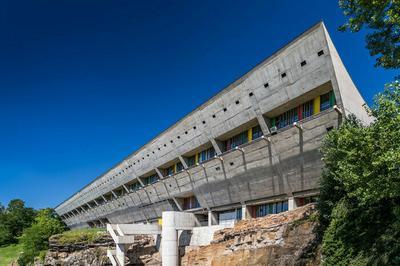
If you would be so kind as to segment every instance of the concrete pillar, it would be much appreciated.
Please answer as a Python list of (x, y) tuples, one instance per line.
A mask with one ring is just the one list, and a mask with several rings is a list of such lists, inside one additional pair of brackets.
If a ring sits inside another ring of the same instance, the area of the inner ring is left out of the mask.
[(125, 244), (116, 244), (116, 258), (120, 266), (125, 265)]
[(288, 202), (288, 209), (291, 210), (295, 209), (297, 207), (295, 198), (293, 197), (289, 197)]
[(215, 213), (211, 211), (208, 211), (208, 226), (217, 225), (218, 223), (217, 218)]
[(249, 211), (247, 205), (243, 204), (245, 205), (242, 205), (242, 220), (248, 219), (251, 218), (250, 212)]
[(179, 264), (178, 238), (178, 232), (175, 228), (174, 220), (174, 212), (162, 212), (162, 237), (161, 241), (162, 241), (161, 257), (163, 266), (178, 266)]

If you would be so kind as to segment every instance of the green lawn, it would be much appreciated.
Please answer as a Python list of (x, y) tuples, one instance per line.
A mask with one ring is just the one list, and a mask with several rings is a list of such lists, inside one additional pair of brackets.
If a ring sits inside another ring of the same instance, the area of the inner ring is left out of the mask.
[(22, 246), (20, 245), (9, 245), (11, 246), (1, 247), (0, 248), (0, 266), (5, 266), (7, 265), (18, 258), (19, 255), (22, 250)]

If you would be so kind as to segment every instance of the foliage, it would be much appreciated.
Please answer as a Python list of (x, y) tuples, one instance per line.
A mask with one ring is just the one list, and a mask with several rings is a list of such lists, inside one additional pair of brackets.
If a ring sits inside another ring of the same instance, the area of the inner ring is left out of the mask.
[(102, 239), (100, 238), (106, 234), (107, 234), (104, 229), (94, 228), (86, 228), (88, 229), (83, 229), (67, 231), (57, 235), (52, 236), (52, 239), (56, 241), (61, 244), (70, 244), (83, 243), (88, 244), (93, 243), (100, 239)]
[(34, 219), (36, 212), (31, 208), (25, 207), (25, 202), (19, 199), (14, 199), (16, 200), (11, 200), (6, 209), (0, 204), (0, 246), (6, 245), (12, 243), (17, 243), (18, 237), (22, 234), (23, 230), (31, 225)]
[(22, 250), (22, 246), (20, 245), (16, 245), (12, 244), (5, 247), (0, 247), (0, 265), (8, 265), (12, 262), (17, 260), (19, 255)]
[(34, 258), (39, 255), (41, 251), (48, 249), (48, 240), (50, 236), (63, 232), (66, 228), (64, 224), (57, 215), (53, 209), (43, 209), (38, 212), (38, 214), (32, 226), (24, 230), (23, 234), (20, 239), (20, 242), (23, 246), (23, 253), (20, 257), (18, 261), (19, 265), (26, 265), (33, 262)]
[(339, 30), (349, 30), (353, 32), (358, 32), (365, 26), (372, 32), (366, 35), (367, 46), (372, 56), (378, 56), (376, 66), (380, 66), (386, 68), (400, 68), (400, 0), (339, 0), (339, 6), (347, 17), (349, 17), (347, 23), (341, 26)]
[(353, 116), (349, 117), (339, 129), (330, 132), (324, 142), (322, 149), (323, 157), (326, 167), (321, 180), (321, 195), (319, 204), (321, 224), (326, 229), (323, 238), (323, 246), (324, 264), (329, 265), (400, 265), (400, 118), (400, 82), (394, 82), (386, 87), (384, 91), (375, 98), (375, 104), (369, 112), (376, 118), (371, 125), (365, 126)]

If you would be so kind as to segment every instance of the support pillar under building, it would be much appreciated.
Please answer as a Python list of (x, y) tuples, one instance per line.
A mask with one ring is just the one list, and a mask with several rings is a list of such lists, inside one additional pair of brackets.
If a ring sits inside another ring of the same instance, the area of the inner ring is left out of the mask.
[(296, 208), (297, 207), (295, 198), (293, 197), (289, 197), (288, 200), (288, 210), (292, 210)]
[(217, 225), (218, 223), (217, 217), (215, 213), (211, 211), (208, 211), (208, 226)]
[(245, 205), (242, 205), (242, 220), (248, 219), (251, 218), (250, 212), (249, 211), (247, 205), (243, 204)]

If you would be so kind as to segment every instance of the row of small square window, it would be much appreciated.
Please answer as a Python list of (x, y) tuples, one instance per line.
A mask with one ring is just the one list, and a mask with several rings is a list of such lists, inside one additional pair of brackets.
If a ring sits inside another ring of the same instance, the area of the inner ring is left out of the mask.
[[(318, 56), (322, 56), (324, 53), (324, 51), (323, 50), (319, 50), (317, 54)], [(302, 67), (306, 65), (307, 64), (306, 60), (304, 60), (300, 63), (301, 67)], [(284, 73), (281, 73), (281, 77), (284, 78), (287, 76), (286, 72), (282, 72)], [(269, 87), (269, 83), (265, 83), (263, 87), (267, 88)], [(238, 100), (237, 99), (234, 103), (238, 105), (241, 102)], [(255, 94), (252, 92), (251, 92), (249, 93), (249, 97), (251, 97)], [(132, 167), (132, 165), (130, 165), (124, 169), (128, 170), (127, 169)], [(224, 106), (223, 111), (226, 112), (227, 110), (226, 106), (225, 108)], [(212, 118), (216, 118), (216, 115), (214, 114), (213, 113)], [(206, 124), (206, 121), (204, 120), (203, 119), (202, 124)], [(195, 126), (193, 126), (193, 130), (195, 130), (198, 128)], [(121, 175), (121, 172), (113, 177), (114, 178), (119, 175)], [(188, 131), (183, 132), (187, 135), (188, 133)], [(167, 143), (162, 146), (167, 147)], [(180, 137), (178, 134), (177, 139), (180, 139)], [(140, 160), (137, 160), (137, 163), (141, 163), (140, 162)], [(170, 143), (173, 143), (173, 140), (170, 140)], [(158, 148), (159, 152), (161, 149), (159, 146)], [(155, 154), (155, 151), (152, 151), (153, 154)], [(142, 161), (143, 160), (146, 158), (142, 157)], [(134, 166), (136, 163), (135, 161), (133, 164)], [(147, 154), (147, 157), (149, 157), (149, 154)], [(124, 170), (121, 171), (124, 172)], [(111, 179), (107, 180), (110, 181), (110, 180)]]
[[(240, 102), (240, 100), (236, 100), (235, 103), (237, 106)], [(140, 160), (138, 160), (135, 162), (133, 162), (133, 165), (137, 164), (135, 163), (140, 163)], [(223, 109), (224, 113), (225, 111), (226, 113), (227, 109), (225, 106)], [(129, 166), (124, 169), (127, 169), (133, 167), (130, 164)], [(212, 118), (216, 118), (216, 115), (214, 114), (213, 113)], [(203, 119), (202, 124), (206, 124), (206, 121), (204, 120)], [(195, 126), (193, 126), (193, 130), (195, 130), (198, 128)], [(178, 134), (177, 139), (179, 139), (182, 137), (179, 135)], [(187, 135), (188, 133), (188, 131), (185, 131), (184, 134)], [(167, 147), (167, 144), (162, 145), (165, 147)], [(173, 143), (173, 140), (170, 140), (170, 143)], [(158, 148), (159, 152), (161, 149), (159, 146)], [(145, 156), (149, 157), (150, 155), (148, 154)], [(142, 157), (142, 160), (146, 159), (144, 158), (146, 157)], [(155, 151), (152, 151), (153, 154), (155, 154)]]
[[(300, 64), (301, 67), (305, 66), (307, 63), (306, 59), (305, 61), (304, 59)], [(323, 49), (322, 51), (321, 49), (317, 54), (318, 56), (322, 56), (324, 53)], [(285, 78), (287, 76), (286, 72), (282, 72), (284, 73), (281, 73), (281, 78)], [(264, 88), (268, 88), (269, 87), (269, 83), (268, 82), (264, 84)]]

